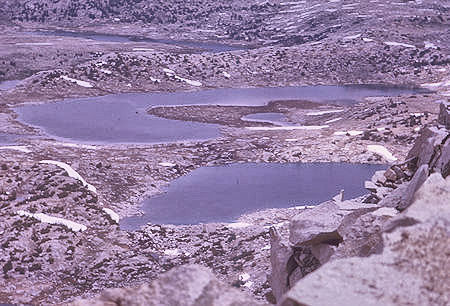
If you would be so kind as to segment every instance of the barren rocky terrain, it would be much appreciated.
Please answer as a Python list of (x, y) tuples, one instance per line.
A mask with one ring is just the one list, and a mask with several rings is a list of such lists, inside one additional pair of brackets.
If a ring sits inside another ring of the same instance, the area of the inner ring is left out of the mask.
[[(448, 305), (448, 268), (449, 144), (450, 47), (449, 6), (446, 1), (249, 1), (104, 1), (41, 1), (5, 0), (0, 8), (0, 82), (19, 80), (18, 84), (0, 90), (0, 303), (24, 304), (125, 305), (225, 305), (240, 304), (319, 305), (387, 305)], [(134, 231), (123, 231), (118, 220), (142, 213), (142, 200), (165, 192), (172, 181), (200, 167), (248, 162), (260, 163), (315, 162), (337, 162), (386, 164), (389, 170), (378, 172), (365, 184), (368, 194), (346, 202), (338, 197), (313, 208), (305, 206), (250, 212), (231, 223), (213, 223), (194, 225), (149, 224)], [(53, 103), (57, 105), (65, 99), (141, 92), (181, 93), (220, 88), (239, 88), (351, 84), (401, 86), (420, 91), (396, 96), (367, 97), (351, 104), (318, 103), (304, 99), (275, 99), (264, 105), (155, 105), (143, 111), (150, 116), (187, 122), (218, 124), (221, 135), (211, 139), (156, 143), (91, 143), (58, 137), (20, 119), (16, 107)], [(283, 114), (290, 125), (244, 120), (244, 116), (258, 113)], [(220, 51), (221, 46), (228, 46), (233, 51)]]

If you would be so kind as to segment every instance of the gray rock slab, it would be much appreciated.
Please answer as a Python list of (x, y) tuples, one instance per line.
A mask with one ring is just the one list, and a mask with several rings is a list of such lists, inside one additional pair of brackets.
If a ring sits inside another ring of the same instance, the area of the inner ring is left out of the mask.
[(429, 168), (427, 164), (425, 164), (420, 166), (409, 183), (406, 189), (404, 196), (402, 197), (402, 201), (397, 205), (397, 209), (402, 210), (406, 209), (412, 203), (413, 199), (415, 193), (427, 179), (429, 174)]
[(377, 206), (372, 204), (366, 204), (350, 201), (337, 202), (333, 201), (328, 201), (313, 208), (313, 209), (305, 211), (299, 214), (292, 219), (290, 225), (290, 243), (295, 246), (313, 245), (323, 243), (332, 244), (341, 240), (342, 238), (338, 231), (341, 226), (346, 223), (350, 223), (361, 215), (377, 208)]
[(450, 102), (442, 102), (440, 105), (440, 110), (438, 118), (438, 122), (443, 125), (448, 129), (450, 129)]
[[(432, 174), (418, 191), (411, 206), (397, 217), (402, 217), (417, 220), (417, 223), (411, 223), (404, 226), (395, 228), (391, 232), (382, 234), (384, 246), (383, 253), (364, 258), (356, 257), (334, 260), (324, 265), (316, 271), (299, 280), (296, 284), (282, 299), (279, 305), (431, 305), (448, 305), (450, 298), (450, 264), (448, 257), (450, 250), (450, 196), (450, 179), (444, 180), (440, 174)], [(390, 212), (385, 211), (377, 214), (385, 214)]]

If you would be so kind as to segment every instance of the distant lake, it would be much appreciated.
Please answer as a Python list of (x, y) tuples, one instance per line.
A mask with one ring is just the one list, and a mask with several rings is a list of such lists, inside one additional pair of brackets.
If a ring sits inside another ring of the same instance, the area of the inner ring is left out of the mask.
[(12, 89), (16, 87), (21, 81), (22, 80), (7, 80), (9, 81), (4, 81), (0, 82), (0, 91), (3, 91)]
[(356, 85), (352, 86), (309, 86), (287, 87), (239, 88), (231, 88), (204, 90), (191, 92), (149, 93), (138, 93), (116, 94), (98, 97), (70, 99), (58, 102), (24, 106), (15, 108), (19, 120), (27, 124), (34, 126), (55, 137), (74, 141), (94, 143), (157, 143), (190, 140), (198, 140), (214, 138), (220, 135), (219, 125), (165, 119), (147, 114), (146, 110), (151, 106), (178, 105), (231, 105), (260, 106), (275, 100), (309, 100), (315, 102), (348, 105), (361, 101), (364, 97), (373, 96), (396, 96), (402, 94), (412, 94), (425, 91), (421, 89), (415, 89), (368, 85)]

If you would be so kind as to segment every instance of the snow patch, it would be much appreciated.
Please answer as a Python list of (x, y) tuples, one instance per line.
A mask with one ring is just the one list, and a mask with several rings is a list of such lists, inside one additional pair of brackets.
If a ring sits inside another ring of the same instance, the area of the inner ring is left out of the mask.
[(92, 88), (93, 86), (88, 82), (71, 78), (67, 76), (62, 76), (61, 78), (68, 81), (76, 84), (82, 87), (88, 88)]
[(409, 44), (402, 43), (396, 42), (387, 41), (383, 43), (389, 46), (401, 46), (407, 48), (416, 48), (416, 46)]
[(393, 162), (397, 160), (397, 158), (392, 155), (392, 153), (383, 146), (379, 145), (368, 145), (367, 147), (368, 151), (375, 153), (381, 156), (387, 160), (389, 162)]
[(324, 125), (322, 126), (293, 126), (273, 127), (246, 127), (246, 129), (254, 131), (279, 131), (286, 130), (284, 131), (297, 130), (318, 130), (330, 127), (328, 125)]
[(50, 216), (42, 213), (31, 213), (21, 210), (20, 210), (16, 212), (20, 216), (30, 217), (35, 219), (43, 223), (54, 224), (62, 225), (66, 227), (75, 232), (81, 231), (85, 231), (87, 228), (86, 226), (66, 219), (57, 217)]
[(232, 229), (236, 229), (245, 228), (251, 226), (251, 224), (244, 222), (233, 222), (235, 223), (230, 223), (225, 226)]
[(361, 39), (365, 42), (372, 42), (375, 40), (368, 38), (363, 38)]
[(397, 209), (396, 208), (388, 207), (382, 207), (372, 212), (373, 215), (378, 216), (389, 216), (393, 217), (397, 215), (399, 213)]
[(175, 167), (176, 165), (176, 164), (168, 162), (162, 162), (160, 163), (157, 164), (164, 167)]
[(351, 40), (356, 39), (360, 37), (361, 37), (362, 34), (357, 34), (355, 35), (343, 37), (343, 40)]
[(181, 253), (179, 249), (167, 249), (166, 251), (165, 249), (163, 253), (168, 256), (179, 256)]
[(33, 152), (26, 147), (26, 146), (0, 146), (0, 150), (12, 150), (19, 151), (25, 153), (29, 153)]
[(112, 221), (116, 222), (118, 225), (120, 219), (119, 215), (112, 210), (108, 208), (103, 208), (102, 210), (107, 214), (108, 214)]
[(198, 87), (202, 86), (202, 83), (198, 81), (188, 79), (180, 77), (176, 75), (174, 75), (175, 78), (181, 81), (183, 81), (190, 85)]
[(52, 46), (53, 44), (53, 43), (37, 42), (35, 43), (17, 43), (14, 45), (21, 46)]
[(310, 116), (315, 116), (334, 113), (339, 113), (345, 111), (343, 110), (326, 110), (324, 111), (310, 112), (305, 115)]
[(231, 78), (231, 75), (228, 73), (224, 71), (223, 72), (224, 77), (228, 79)]
[(161, 83), (161, 80), (153, 77), (150, 77), (150, 80), (155, 83)]
[(342, 117), (337, 117), (339, 118), (336, 118), (326, 121), (325, 124), (328, 124), (336, 122), (343, 119)]
[(172, 70), (167, 68), (163, 68), (163, 72), (165, 72), (167, 74), (174, 75), (175, 73), (176, 72)]
[(250, 279), (250, 275), (249, 274), (244, 272), (245, 273), (240, 274), (239, 277), (238, 277), (241, 282), (246, 282)]
[(185, 82), (190, 85), (200, 87), (198, 86), (202, 86), (202, 83), (198, 81), (188, 79), (181, 77), (177, 75), (176, 75), (175, 71), (172, 70), (167, 68), (163, 68), (163, 72), (165, 72), (167, 76), (173, 77), (178, 80)]
[(43, 160), (38, 163), (45, 164), (50, 164), (55, 165), (65, 170), (69, 176), (80, 181), (81, 183), (91, 191), (95, 193), (97, 192), (95, 187), (84, 180), (71, 166), (65, 163), (57, 161), (49, 160)]
[(437, 49), (437, 46), (434, 44), (430, 42), (424, 42), (424, 45), (426, 49)]
[(111, 75), (112, 73), (112, 71), (105, 69), (100, 69), (100, 71), (106, 74)]
[(58, 145), (65, 147), (80, 148), (85, 149), (96, 150), (97, 148), (96, 146), (90, 145), (81, 144), (71, 143), (59, 143)]

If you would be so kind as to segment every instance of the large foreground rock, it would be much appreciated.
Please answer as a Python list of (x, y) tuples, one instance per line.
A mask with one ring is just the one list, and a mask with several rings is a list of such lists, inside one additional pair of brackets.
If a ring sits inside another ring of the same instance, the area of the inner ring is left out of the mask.
[(439, 112), (438, 122), (443, 125), (446, 126), (447, 129), (450, 129), (450, 102), (442, 102), (440, 105), (440, 114)]
[(377, 206), (370, 204), (366, 204), (350, 201), (342, 201), (340, 195), (333, 200), (328, 201), (313, 208), (304, 211), (293, 218), (290, 224), (290, 232), (289, 243), (281, 238), (275, 229), (271, 229), (271, 264), (272, 268), (271, 279), (271, 285), (275, 299), (279, 301), (284, 293), (288, 291), (299, 280), (315, 270), (328, 261), (332, 256), (335, 250), (335, 246), (342, 242), (342, 239), (348, 228), (361, 216), (376, 209)]
[(237, 306), (246, 305), (266, 305), (255, 300), (243, 292), (237, 289), (229, 287), (218, 280), (209, 269), (198, 265), (187, 265), (172, 269), (150, 284), (145, 284), (137, 288), (114, 289), (106, 290), (99, 298), (92, 300), (80, 300), (70, 304), (73, 306), (108, 306), (116, 305), (138, 306), (179, 306), (200, 305), (204, 306), (213, 305), (233, 305)]
[(339, 243), (342, 239), (342, 236), (339, 232), (342, 227), (354, 220), (358, 217), (368, 212), (375, 210), (377, 206), (369, 204), (365, 204), (349, 201), (329, 201), (315, 207), (313, 209), (304, 211), (293, 218), (290, 224), (290, 242), (294, 247), (298, 246), (315, 245), (322, 243), (334, 245)]
[(422, 129), (420, 136), (417, 139), (413, 147), (409, 152), (406, 159), (409, 160), (414, 160), (416, 161), (414, 170), (419, 168), (421, 166), (426, 164), (429, 166), (430, 172), (434, 172), (435, 168), (436, 160), (440, 155), (440, 149), (442, 145), (449, 136), (449, 130), (438, 126), (433, 126)]
[(397, 227), (383, 234), (384, 249), (382, 254), (364, 258), (356, 257), (336, 260), (328, 263), (299, 281), (283, 298), (280, 304), (284, 306), (291, 305), (447, 305), (450, 301), (450, 262), (448, 258), (450, 251), (450, 178), (443, 179), (441, 174), (432, 174), (416, 194), (412, 205), (404, 212), (394, 218), (405, 218), (415, 222), (403, 223), (399, 222)]

